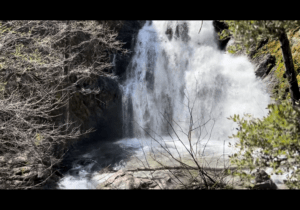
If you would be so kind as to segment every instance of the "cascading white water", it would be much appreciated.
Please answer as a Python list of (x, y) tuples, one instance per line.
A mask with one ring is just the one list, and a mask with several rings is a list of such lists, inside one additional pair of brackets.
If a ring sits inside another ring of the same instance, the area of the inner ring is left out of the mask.
[(236, 125), (227, 119), (230, 115), (250, 113), (256, 117), (261, 117), (267, 114), (266, 107), (269, 101), (269, 97), (262, 82), (254, 76), (254, 67), (245, 56), (236, 57), (232, 55), (226, 54), (218, 49), (216, 35), (211, 21), (205, 21), (199, 35), (198, 32), (202, 21), (154, 21), (147, 23), (139, 32), (135, 49), (135, 54), (127, 71), (127, 78), (124, 88), (124, 113), (125, 134), (130, 135), (128, 131), (132, 130), (131, 136), (140, 138), (149, 134), (166, 136), (169, 129), (165, 118), (174, 120), (177, 124), (173, 122), (172, 126), (179, 128), (178, 123), (183, 130), (188, 131), (190, 116), (189, 108), (193, 108), (192, 114), (194, 123), (193, 128), (201, 125), (210, 119), (206, 126), (209, 131), (205, 132), (210, 135), (212, 140), (225, 139), (234, 132)]
[[(198, 32), (202, 21), (148, 21), (139, 32), (132, 60), (126, 71), (126, 81), (122, 86), (123, 90), (124, 138), (117, 143), (124, 149), (131, 148), (137, 152), (141, 142), (149, 141), (149, 135), (162, 139), (166, 142), (175, 135), (172, 126), (180, 139), (187, 139), (181, 131), (187, 132), (190, 127), (190, 116), (193, 116), (192, 128), (196, 128), (192, 138), (199, 137), (205, 143), (210, 142), (207, 146), (207, 155), (211, 152), (222, 154), (224, 148), (223, 141), (228, 139), (227, 137), (236, 131), (236, 124), (226, 118), (235, 114), (243, 115), (245, 113), (249, 113), (257, 117), (265, 116), (268, 111), (266, 107), (269, 101), (269, 97), (262, 82), (254, 76), (254, 67), (245, 56), (238, 57), (224, 53), (218, 49), (216, 35), (211, 21), (204, 21), (200, 34)], [(66, 189), (77, 188), (95, 188), (100, 175), (88, 171), (96, 164), (92, 162), (85, 167), (78, 166), (79, 175), (75, 176), (70, 174), (59, 182), (60, 188)], [(91, 159), (98, 155), (98, 164), (110, 152), (109, 156), (120, 155), (121, 150), (113, 150), (115, 144), (108, 147), (101, 146), (102, 151), (90, 152), (82, 156), (87, 156)], [(227, 153), (230, 148), (226, 148)], [(86, 176), (87, 172), (91, 176)], [(206, 122), (205, 126), (201, 126)]]

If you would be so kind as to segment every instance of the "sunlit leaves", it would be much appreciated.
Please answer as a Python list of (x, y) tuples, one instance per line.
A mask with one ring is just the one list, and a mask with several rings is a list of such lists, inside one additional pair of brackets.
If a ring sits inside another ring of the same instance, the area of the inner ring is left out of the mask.
[(274, 40), (278, 39), (281, 33), (286, 31), (289, 29), (297, 28), (300, 24), (300, 20), (292, 20), (294, 21), (288, 20), (281, 21), (267, 20), (235, 20), (231, 21), (226, 19), (225, 23), (229, 26), (228, 29), (223, 30), (222, 33), (219, 34), (221, 39), (224, 39), (230, 36), (234, 37), (236, 43), (243, 44), (248, 50), (251, 45), (256, 44), (265, 39)]
[[(231, 156), (231, 162), (239, 168), (239, 175), (241, 175), (242, 169), (246, 167), (252, 170), (256, 168), (272, 167), (277, 175), (282, 173), (293, 165), (300, 149), (299, 133), (300, 131), (298, 119), (300, 118), (300, 114), (298, 110), (294, 109), (289, 103), (285, 102), (281, 104), (271, 104), (267, 107), (270, 110), (269, 115), (263, 118), (262, 120), (254, 118), (250, 115), (245, 115), (241, 120), (238, 114), (228, 118), (238, 124), (241, 128), (236, 135), (231, 136), (239, 139), (239, 152)], [(286, 155), (287, 161), (280, 159), (281, 155)], [(293, 182), (293, 184), (289, 187), (300, 187)], [(254, 152), (260, 150), (259, 155), (255, 155)], [(299, 175), (295, 173), (294, 177)]]

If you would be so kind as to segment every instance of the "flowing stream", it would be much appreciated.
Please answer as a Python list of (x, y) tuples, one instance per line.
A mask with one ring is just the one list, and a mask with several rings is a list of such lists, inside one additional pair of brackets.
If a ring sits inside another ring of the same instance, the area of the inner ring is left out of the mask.
[[(175, 152), (175, 148), (183, 153), (191, 138), (193, 146), (198, 146), (196, 153), (204, 156), (219, 155), (223, 154), (226, 148), (226, 154), (231, 153), (232, 149), (228, 148), (229, 136), (237, 132), (237, 125), (226, 118), (235, 114), (243, 115), (249, 113), (255, 117), (265, 117), (268, 111), (266, 107), (270, 99), (265, 86), (254, 74), (254, 67), (245, 56), (233, 56), (218, 49), (217, 35), (213, 27), (212, 21), (204, 21), (200, 32), (201, 21), (147, 21), (143, 28), (139, 31), (133, 57), (126, 71), (126, 81), (122, 84), (123, 96), (123, 134), (124, 138), (116, 142), (98, 142), (73, 154), (79, 158), (72, 163), (73, 167), (63, 179), (59, 181), (59, 189), (93, 189), (105, 175), (100, 175), (96, 172), (109, 164), (116, 169), (126, 167), (126, 157), (131, 154), (142, 155), (163, 142), (170, 147), (170, 151)], [(188, 131), (192, 129), (191, 136)]]

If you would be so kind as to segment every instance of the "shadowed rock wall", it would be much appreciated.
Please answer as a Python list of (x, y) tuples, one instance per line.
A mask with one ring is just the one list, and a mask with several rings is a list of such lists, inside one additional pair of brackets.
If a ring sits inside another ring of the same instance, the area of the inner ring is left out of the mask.
[[(114, 73), (115, 77), (106, 77), (104, 76), (97, 78), (97, 82), (90, 82), (79, 87), (77, 92), (70, 101), (70, 121), (76, 121), (76, 125), (81, 125), (81, 130), (84, 131), (92, 127), (96, 129), (96, 131), (81, 138), (90, 141), (97, 141), (103, 139), (115, 139), (122, 138), (122, 129), (123, 125), (122, 118), (122, 95), (119, 84), (122, 80), (127, 67), (132, 57), (137, 35), (140, 28), (142, 28), (146, 21), (133, 20), (135, 21), (127, 20), (122, 21), (103, 21), (118, 32), (117, 40), (118, 40), (124, 43), (123, 48), (129, 50), (129, 53), (125, 54), (117, 54), (115, 57), (114, 66), (111, 73)], [(100, 94), (88, 94), (93, 90), (98, 88), (100, 89)], [(99, 20), (99, 23), (104, 22)], [(111, 60), (113, 63), (113, 56)]]
[(124, 46), (122, 47), (130, 51), (125, 55), (117, 55), (115, 58), (115, 65), (114, 70), (113, 70), (116, 75), (118, 75), (121, 81), (124, 79), (124, 74), (129, 63), (133, 55), (133, 53), (136, 42), (137, 35), (139, 31), (144, 25), (147, 21), (135, 20), (125, 20), (122, 27), (119, 31), (119, 33), (116, 39), (125, 42)]

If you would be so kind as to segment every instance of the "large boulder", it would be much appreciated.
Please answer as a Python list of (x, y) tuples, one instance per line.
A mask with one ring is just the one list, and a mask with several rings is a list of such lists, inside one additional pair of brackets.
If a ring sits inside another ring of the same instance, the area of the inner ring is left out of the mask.
[(267, 173), (263, 170), (258, 170), (255, 174), (254, 172), (255, 178), (255, 182), (256, 182), (254, 187), (252, 188), (255, 189), (267, 189), (276, 190), (277, 188), (276, 184), (275, 184)]
[(256, 185), (252, 188), (255, 189), (265, 189), (274, 190), (278, 189), (276, 184), (270, 179), (270, 180), (265, 181), (261, 183), (256, 183)]
[(175, 170), (171, 172), (167, 170), (145, 171), (133, 171), (120, 170), (117, 172), (104, 182), (98, 185), (96, 189), (177, 189), (181, 183), (187, 184), (189, 182), (181, 172)]

